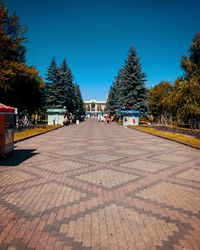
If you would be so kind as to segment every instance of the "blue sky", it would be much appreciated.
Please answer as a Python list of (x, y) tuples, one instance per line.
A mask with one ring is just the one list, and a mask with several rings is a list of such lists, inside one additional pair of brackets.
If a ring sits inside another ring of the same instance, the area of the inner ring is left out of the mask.
[(65, 57), (74, 76), (74, 81), (80, 85), (84, 99), (105, 99), (110, 86), (118, 71), (123, 65), (130, 47), (135, 47), (143, 69), (147, 76), (146, 86), (152, 86), (164, 80), (173, 82), (176, 77), (182, 75), (180, 64), (181, 55), (186, 55), (191, 43), (193, 37), (195, 33), (200, 31), (200, 0), (169, 0), (165, 1), (159, 0), (55, 0), (3, 0), (10, 13), (16, 11), (21, 23), (27, 26), (27, 31), (26, 36), (28, 40), (26, 44), (27, 52), (26, 56), (28, 65), (35, 65), (42, 77), (45, 78), (46, 71), (52, 57), (55, 56), (59, 64)]

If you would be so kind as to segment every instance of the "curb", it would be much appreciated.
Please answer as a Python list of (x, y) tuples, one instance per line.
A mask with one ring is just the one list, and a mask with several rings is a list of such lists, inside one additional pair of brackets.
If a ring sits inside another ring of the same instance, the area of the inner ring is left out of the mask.
[(63, 126), (55, 128), (54, 129), (42, 132), (38, 134), (33, 135), (20, 139), (19, 139), (15, 141), (14, 140), (14, 144), (25, 140), (30, 139), (37, 136), (42, 135), (55, 130), (65, 127)]
[(194, 149), (200, 150), (200, 147), (198, 146), (192, 145), (185, 142), (178, 141), (174, 139), (164, 137), (159, 135), (153, 134), (149, 132), (138, 130), (135, 128), (127, 127), (130, 129), (134, 129), (134, 130), (148, 134), (159, 137), (160, 138), (161, 138), (175, 142), (176, 142), (180, 144), (181, 144), (191, 147), (192, 148), (196, 148)]

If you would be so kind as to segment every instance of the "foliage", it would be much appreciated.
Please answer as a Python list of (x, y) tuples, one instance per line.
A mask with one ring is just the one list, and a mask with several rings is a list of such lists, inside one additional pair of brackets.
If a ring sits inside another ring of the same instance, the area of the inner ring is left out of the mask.
[(80, 89), (80, 86), (78, 84), (74, 84), (75, 91), (76, 101), (76, 110), (80, 110), (78, 111), (83, 112), (84, 110), (84, 105)]
[(64, 106), (66, 106), (69, 112), (74, 112), (76, 108), (76, 102), (75, 87), (73, 83), (73, 77), (70, 69), (67, 65), (66, 59), (65, 58), (61, 64), (59, 71), (60, 76), (61, 86), (65, 87), (64, 88), (64, 94), (63, 92), (64, 101)]
[(125, 61), (125, 65), (120, 70), (113, 84), (110, 89), (106, 106), (107, 111), (112, 114), (116, 112), (116, 109), (122, 109), (122, 108), (139, 110), (142, 115), (145, 115), (146, 111), (146, 91), (144, 83), (145, 81), (145, 74), (142, 72), (141, 67), (134, 48), (131, 48), (129, 51), (128, 57)]
[(200, 85), (200, 32), (194, 36), (191, 47), (190, 46), (189, 53), (190, 53), (189, 57), (185, 56), (183, 56), (181, 61), (181, 65), (184, 71), (184, 78), (187, 80), (194, 77), (199, 83)]
[(171, 99), (173, 104), (176, 109), (176, 114), (177, 118), (182, 120), (185, 122), (187, 122), (195, 117), (200, 117), (200, 85), (197, 80), (198, 79), (192, 78), (191, 77), (188, 81), (184, 79), (177, 79), (174, 84), (173, 90), (171, 94), (172, 98)]
[(33, 113), (35, 110), (40, 108), (41, 100), (41, 96), (40, 89), (43, 85), (43, 81), (42, 80), (38, 75), (38, 73), (34, 67), (30, 67), (26, 66), (24, 63), (17, 64), (19, 63), (11, 63), (12, 65), (12, 76), (14, 76), (9, 79), (9, 87), (6, 91), (4, 88), (0, 88), (0, 101), (4, 103), (12, 106), (17, 107), (19, 112), (26, 110), (27, 110), (29, 114)]
[(107, 100), (106, 105), (105, 111), (109, 112), (110, 114), (111, 115), (116, 113), (117, 107), (116, 89), (115, 84), (114, 83), (110, 88)]
[(124, 71), (122, 71), (122, 77), (121, 75), (122, 80), (120, 85), (119, 88), (119, 94), (120, 92), (118, 103), (118, 107), (121, 108), (126, 107), (124, 108), (139, 110), (141, 114), (145, 114), (146, 110), (146, 90), (144, 85), (145, 79), (145, 74), (142, 72), (141, 67), (134, 48), (129, 49), (129, 54), (127, 59), (125, 62)]
[(148, 90), (148, 110), (150, 115), (152, 116), (153, 120), (160, 121), (161, 123), (162, 117), (162, 116), (170, 111), (170, 108), (168, 100), (170, 91), (171, 91), (172, 87), (169, 82), (164, 82), (164, 81), (160, 83)]
[(25, 64), (25, 54), (26, 50), (24, 44), (25, 39), (24, 34), (26, 32), (26, 28), (20, 24), (18, 16), (16, 14), (10, 15), (5, 7), (1, 1), (0, 6), (0, 102), (17, 107), (19, 111), (26, 110), (30, 113), (37, 109), (40, 104), (40, 89), (43, 83), (41, 78), (38, 75), (38, 73), (34, 67), (30, 67)]
[(173, 85), (165, 82), (162, 82), (156, 85), (148, 91), (148, 109), (149, 113), (152, 117), (153, 121), (155, 121), (167, 124), (174, 124), (179, 125), (184, 124), (188, 126), (189, 124), (193, 128), (200, 128), (200, 33), (197, 33), (194, 37), (192, 44), (189, 50), (189, 57), (183, 56), (181, 62), (181, 66), (184, 71), (184, 76), (176, 79)]
[(67, 64), (66, 60), (64, 59), (59, 68), (56, 63), (55, 57), (53, 57), (48, 68), (47, 73), (46, 83), (44, 92), (45, 106), (47, 108), (61, 108), (65, 107), (69, 111), (67, 112), (73, 113), (78, 110), (83, 112), (83, 102), (81, 94), (79, 85), (73, 83), (73, 77), (70, 69)]
[(64, 95), (64, 87), (61, 81), (61, 78), (60, 73), (55, 60), (55, 57), (53, 57), (47, 70), (47, 76), (46, 80), (47, 80), (45, 88), (45, 92), (46, 106), (48, 108), (63, 108), (65, 100)]

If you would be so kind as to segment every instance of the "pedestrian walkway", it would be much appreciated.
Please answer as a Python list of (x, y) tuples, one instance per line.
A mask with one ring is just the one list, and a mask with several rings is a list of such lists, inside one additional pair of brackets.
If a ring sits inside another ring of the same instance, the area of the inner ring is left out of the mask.
[(52, 249), (61, 250), (71, 249), (76, 250), (96, 250), (100, 249), (107, 250), (127, 249), (131, 250), (174, 249), (181, 250), (200, 249), (200, 151), (183, 145), (137, 131), (113, 124), (103, 124), (94, 119), (90, 119), (78, 125), (68, 126), (16, 144), (13, 160), (5, 160), (0, 168), (0, 249), (18, 250), (27, 249), (48, 250)]

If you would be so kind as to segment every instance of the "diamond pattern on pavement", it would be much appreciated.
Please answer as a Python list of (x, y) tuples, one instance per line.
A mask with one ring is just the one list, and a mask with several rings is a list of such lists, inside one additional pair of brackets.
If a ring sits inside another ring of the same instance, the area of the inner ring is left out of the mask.
[(165, 153), (163, 154), (161, 154), (157, 156), (152, 157), (152, 159), (161, 160), (169, 162), (181, 163), (186, 162), (192, 159), (192, 157), (186, 156), (179, 154), (170, 154), (170, 155)]
[(171, 249), (178, 250), (199, 250), (200, 242), (199, 234), (200, 230), (200, 156), (199, 151), (184, 145), (131, 129), (125, 128), (112, 123), (108, 124), (99, 124), (96, 119), (89, 119), (77, 125), (67, 126), (15, 144), (15, 152), (9, 160), (1, 161), (0, 174), (0, 249), (35, 250), (118, 250), (122, 249), (131, 250)]
[(120, 150), (117, 152), (124, 154), (135, 156), (141, 155), (145, 153), (145, 151), (134, 149), (122, 149), (124, 150)]
[(10, 204), (14, 204), (17, 207), (22, 209), (28, 213), (32, 215), (34, 215), (40, 212), (43, 212), (48, 209), (59, 207), (62, 205), (67, 205), (72, 202), (80, 199), (86, 197), (86, 194), (69, 187), (54, 183), (47, 183), (49, 184), (45, 184), (30, 188), (20, 191), (4, 195), (2, 198)]
[[(136, 211), (112, 204), (109, 206), (104, 208), (86, 215), (82, 217), (77, 218), (77, 220), (74, 220), (67, 224), (61, 224), (60, 233), (64, 234), (66, 237), (70, 237), (74, 239), (74, 241), (82, 243), (83, 247), (89, 247), (94, 250), (99, 249), (134, 249), (152, 249), (150, 250), (156, 249), (157, 246), (161, 246), (163, 240), (167, 240), (169, 236), (173, 236), (172, 235), (179, 230), (176, 225), (172, 223), (168, 223), (163, 220), (148, 216), (144, 214), (141, 214)], [(153, 227), (155, 231), (152, 230)], [(140, 228), (140, 231), (137, 229)]]
[(9, 171), (5, 171), (0, 173), (0, 186), (3, 186), (7, 184), (7, 185), (10, 184), (14, 184), (19, 183), (24, 181), (28, 181), (34, 178), (30, 175), (32, 174), (25, 173), (15, 170), (11, 170)]
[(77, 179), (85, 181), (91, 183), (99, 185), (101, 185), (104, 187), (110, 188), (115, 187), (119, 185), (123, 184), (131, 180), (137, 179), (138, 177), (137, 175), (133, 175), (120, 172), (114, 170), (104, 169), (100, 169), (100, 170), (89, 172), (91, 173), (82, 174), (78, 176), (76, 176)]
[(81, 157), (83, 158), (91, 161), (95, 161), (104, 163), (120, 159), (124, 158), (120, 156), (117, 156), (109, 154), (102, 153), (100, 154), (95, 154), (87, 156)]
[(200, 200), (200, 189), (195, 189), (188, 187), (183, 186), (181, 185), (164, 182), (160, 182), (160, 183), (153, 185), (145, 190), (138, 193), (137, 196), (154, 201), (178, 208), (180, 208), (186, 211), (190, 211), (194, 213), (199, 213), (200, 211), (200, 206), (199, 208)]
[(167, 168), (172, 166), (167, 164), (162, 163), (149, 161), (145, 160), (137, 160), (135, 161), (129, 162), (121, 165), (121, 166), (130, 168), (135, 169), (136, 169), (149, 172), (156, 172), (160, 170), (166, 169)]
[(46, 163), (39, 165), (39, 168), (50, 171), (56, 173), (63, 173), (67, 171), (72, 171), (81, 168), (87, 167), (87, 165), (85, 164), (80, 163), (68, 160), (63, 160), (65, 161), (58, 161), (54, 162)]
[(194, 169), (190, 168), (192, 169), (189, 169), (180, 173), (176, 175), (176, 177), (181, 178), (187, 180), (193, 181), (200, 182), (200, 170)]

